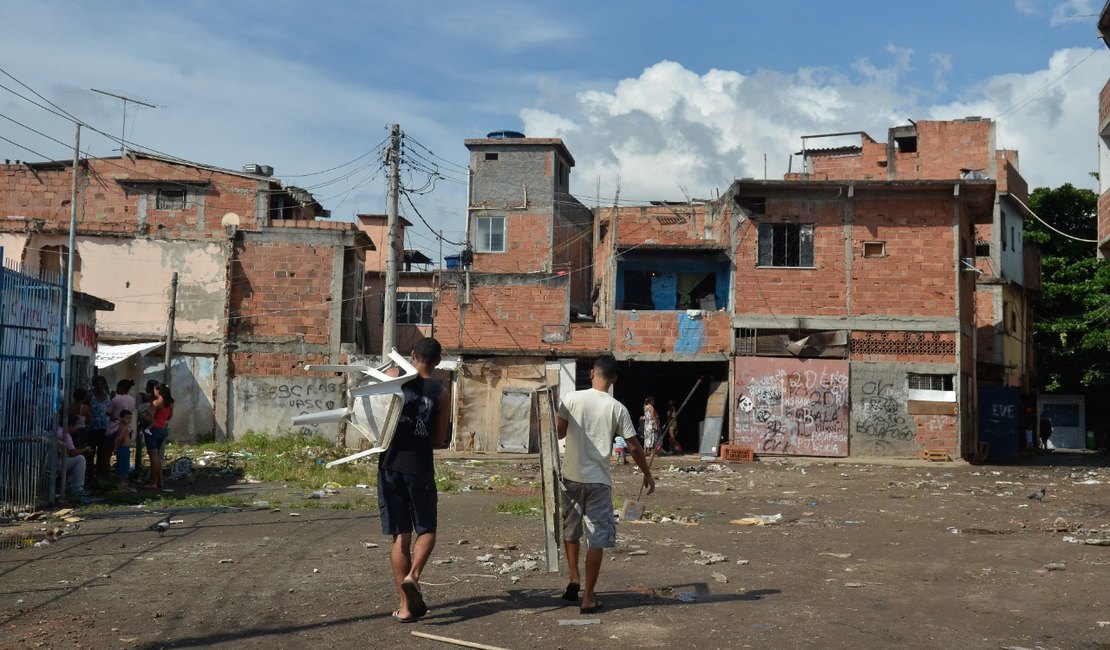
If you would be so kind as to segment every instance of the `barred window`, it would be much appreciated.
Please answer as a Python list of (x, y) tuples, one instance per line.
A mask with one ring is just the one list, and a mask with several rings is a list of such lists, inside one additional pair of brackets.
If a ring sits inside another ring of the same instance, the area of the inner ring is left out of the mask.
[(183, 189), (157, 189), (155, 210), (180, 210), (185, 208), (186, 202), (186, 191)]
[(810, 224), (789, 224), (761, 223), (758, 227), (758, 265), (768, 267), (814, 267), (814, 226)]
[(950, 374), (935, 374), (907, 373), (908, 399), (912, 400), (946, 402), (955, 402), (954, 376)]

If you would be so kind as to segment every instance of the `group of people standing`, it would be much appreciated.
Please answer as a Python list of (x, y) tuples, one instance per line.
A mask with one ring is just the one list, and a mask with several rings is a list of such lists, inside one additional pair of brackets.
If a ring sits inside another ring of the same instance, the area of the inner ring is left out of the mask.
[[(661, 420), (659, 413), (655, 406), (655, 397), (647, 396), (643, 403), (643, 413), (640, 417), (640, 429), (636, 436), (640, 445), (647, 454), (666, 455), (681, 453), (682, 447), (677, 440), (678, 424), (678, 411), (673, 399), (669, 399), (665, 416), (665, 420)], [(614, 447), (617, 462), (621, 464), (628, 464), (627, 458), (629, 451), (626, 439), (622, 436), (617, 436)]]
[(174, 400), (169, 386), (153, 380), (147, 382), (145, 391), (133, 397), (131, 392), (135, 382), (129, 379), (117, 381), (115, 390), (110, 392), (105, 377), (98, 375), (93, 378), (90, 390), (82, 388), (75, 390), (65, 419), (65, 426), (59, 429), (58, 438), (64, 449), (69, 491), (79, 494), (85, 491), (86, 470), (91, 468), (90, 477), (98, 487), (108, 487), (113, 475), (112, 459), (115, 458), (114, 474), (120, 482), (129, 476), (139, 478), (132, 467), (132, 448), (141, 435), (150, 460), (151, 473), (149, 482), (141, 487), (145, 489), (162, 489), (163, 452), (169, 420), (172, 416)]

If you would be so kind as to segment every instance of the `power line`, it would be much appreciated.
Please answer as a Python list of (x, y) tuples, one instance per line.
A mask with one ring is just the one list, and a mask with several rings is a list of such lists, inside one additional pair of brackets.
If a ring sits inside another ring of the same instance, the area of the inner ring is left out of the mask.
[(22, 149), (38, 156), (42, 158), (47, 161), (51, 161), (51, 158), (47, 156), (25, 146), (11, 140), (3, 136), (0, 136), (0, 140), (2, 140)]
[[(409, 192), (402, 188), (401, 193), (420, 219), (428, 229), (434, 233), (436, 232), (416, 207), (409, 196)], [(435, 234), (437, 238), (445, 243), (456, 246), (464, 246), (464, 243), (452, 241), (445, 238), (438, 234)]]

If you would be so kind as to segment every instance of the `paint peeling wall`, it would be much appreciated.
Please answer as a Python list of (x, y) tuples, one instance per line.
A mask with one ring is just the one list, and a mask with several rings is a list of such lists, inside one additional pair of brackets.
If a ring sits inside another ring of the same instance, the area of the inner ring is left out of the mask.
[(272, 377), (259, 376), (239, 376), (232, 380), (232, 396), (236, 438), (250, 431), (271, 435), (294, 431), (304, 434), (319, 434), (330, 440), (336, 440), (339, 435), (339, 424), (327, 424), (308, 427), (294, 427), (291, 420), (295, 416), (343, 407), (345, 403), (343, 379), (333, 377), (326, 378), (297, 376)]
[(665, 355), (678, 356), (678, 360), (689, 360), (688, 357), (701, 356), (718, 360), (729, 352), (732, 333), (730, 314), (724, 311), (679, 311), (616, 311), (617, 333), (616, 353), (621, 357), (631, 356), (639, 358), (644, 355)]
[(753, 449), (758, 454), (843, 457), (849, 454), (849, 363), (843, 360), (736, 357), (734, 373), (734, 424), (731, 443)]

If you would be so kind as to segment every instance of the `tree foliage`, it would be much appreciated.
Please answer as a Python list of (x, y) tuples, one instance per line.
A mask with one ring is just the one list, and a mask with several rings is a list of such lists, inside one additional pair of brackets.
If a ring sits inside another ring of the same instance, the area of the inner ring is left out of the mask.
[[(1095, 244), (1077, 241), (1053, 231), (1038, 220), (1031, 218), (1025, 221), (1026, 240), (1039, 244), (1042, 257), (1042, 296), (1035, 306), (1034, 341), (1039, 389), (1049, 392), (1082, 392), (1091, 387), (1110, 384), (1110, 263), (1096, 258)], [(1097, 235), (1097, 193), (1065, 184), (1057, 188), (1037, 188), (1030, 196), (1029, 205), (1036, 216), (1057, 230), (1081, 239), (1094, 240)]]

